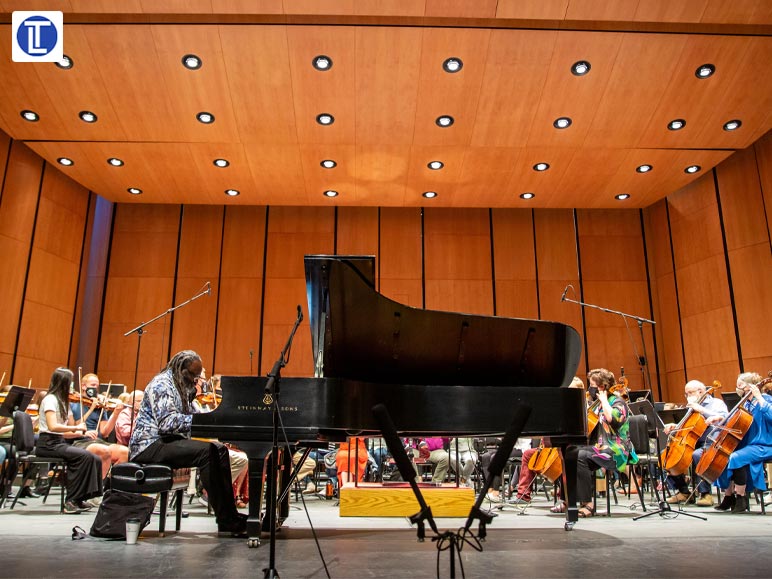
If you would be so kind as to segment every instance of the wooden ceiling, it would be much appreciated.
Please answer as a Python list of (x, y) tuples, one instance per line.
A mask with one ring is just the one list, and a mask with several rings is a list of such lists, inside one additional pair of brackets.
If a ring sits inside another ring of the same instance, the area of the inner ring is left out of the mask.
[[(488, 207), (645, 207), (698, 177), (737, 150), (749, 146), (772, 127), (772, 77), (766, 68), (772, 60), (772, 3), (765, 0), (475, 0), (127, 0), (120, 3), (101, 0), (0, 1), (0, 129), (28, 145), (64, 173), (95, 192), (115, 202), (227, 204)], [(57, 9), (65, 11), (65, 52), (75, 63), (68, 71), (49, 63), (23, 64), (11, 62), (10, 11), (17, 9)], [(314, 56), (329, 55), (334, 65), (325, 72), (311, 67)], [(196, 71), (182, 67), (183, 54), (196, 54), (204, 64)], [(449, 56), (461, 59), (464, 67), (453, 75), (441, 67)], [(589, 74), (573, 76), (570, 65), (579, 60), (591, 62)], [(704, 63), (714, 64), (717, 73), (704, 80), (694, 73)], [(558, 131), (552, 123), (563, 115), (572, 118), (571, 127)], [(315, 122), (320, 112), (334, 115), (335, 123), (325, 127)], [(206, 126), (195, 119), (202, 110), (214, 114), (215, 122)], [(31, 124), (20, 116), (25, 108), (39, 113), (40, 120)], [(453, 125), (443, 129), (434, 122), (441, 114), (454, 117)], [(95, 113), (99, 121), (85, 124), (77, 114), (85, 110)], [(669, 120), (686, 119), (682, 131), (667, 130)], [(723, 131), (725, 121), (742, 120), (739, 130)], [(434, 159), (445, 163), (439, 172), (426, 167)], [(322, 159), (336, 160), (335, 169), (321, 168)], [(125, 161), (121, 168), (107, 164), (111, 156)], [(75, 161), (69, 168), (56, 163), (63, 156)], [(228, 168), (215, 167), (216, 157), (229, 160)], [(683, 171), (689, 164), (702, 167), (695, 175)], [(536, 163), (549, 163), (547, 172), (534, 171)], [(327, 189), (340, 192), (333, 200), (322, 195)], [(226, 188), (240, 191), (239, 197), (225, 197)], [(529, 202), (518, 197), (526, 191), (536, 193)], [(646, 174), (635, 170), (646, 163), (654, 168)], [(142, 195), (130, 196), (128, 187), (142, 188)], [(624, 203), (614, 199), (620, 192), (631, 195)], [(423, 198), (424, 191), (437, 191), (436, 199)]]

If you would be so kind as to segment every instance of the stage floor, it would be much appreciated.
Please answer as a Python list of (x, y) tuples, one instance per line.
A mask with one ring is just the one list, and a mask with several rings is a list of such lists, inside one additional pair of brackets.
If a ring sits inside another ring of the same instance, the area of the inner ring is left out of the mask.
[[(601, 572), (630, 577), (772, 577), (772, 513), (761, 517), (759, 506), (752, 501), (753, 514), (733, 515), (691, 506), (686, 512), (707, 516), (707, 522), (684, 516), (653, 516), (633, 522), (641, 507), (631, 511), (632, 501), (621, 495), (611, 517), (599, 516), (581, 520), (570, 533), (563, 529), (563, 516), (548, 513), (552, 503), (541, 494), (524, 513), (501, 511), (489, 527), (483, 553), (466, 546), (461, 554), (466, 577), (591, 577)], [(2, 543), (2, 577), (261, 577), (269, 562), (269, 542), (266, 536), (261, 547), (249, 549), (243, 539), (217, 538), (215, 520), (197, 503), (184, 507), (190, 516), (183, 520), (181, 533), (158, 537), (156, 516), (135, 545), (94, 539), (72, 541), (71, 536), (74, 525), (89, 529), (96, 512), (73, 515), (58, 515), (58, 497), (52, 494), (45, 506), (40, 499), (26, 500), (27, 506), (0, 509), (0, 539)], [(309, 524), (310, 518), (331, 578), (436, 577), (437, 547), (432, 541), (417, 543), (414, 529), (405, 518), (339, 517), (335, 502), (307, 496), (305, 502), (293, 502), (290, 517), (277, 535), (275, 567), (282, 578), (322, 578), (327, 576)], [(437, 520), (440, 531), (462, 527), (465, 520), (441, 518)], [(440, 552), (441, 577), (449, 577), (449, 551)], [(166, 527), (174, 528), (171, 516)], [(458, 566), (456, 576), (463, 576)]]

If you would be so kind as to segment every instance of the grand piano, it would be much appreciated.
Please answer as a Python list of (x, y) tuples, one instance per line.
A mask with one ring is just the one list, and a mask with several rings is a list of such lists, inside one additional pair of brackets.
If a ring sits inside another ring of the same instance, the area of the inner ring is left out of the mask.
[[(375, 291), (375, 261), (373, 256), (305, 256), (308, 308), (315, 368), (313, 378), (281, 378), (279, 384), (282, 422), (289, 442), (302, 448), (304, 441), (339, 441), (350, 435), (380, 435), (372, 407), (380, 403), (386, 406), (401, 436), (458, 435), (496, 435), (504, 432), (512, 420), (515, 405), (523, 401), (532, 408), (523, 435), (547, 437), (563, 451), (568, 499), (567, 528), (578, 519), (575, 504), (576, 456), (573, 445), (586, 443), (586, 416), (583, 390), (566, 388), (575, 374), (581, 351), (580, 337), (572, 327), (557, 322), (423, 310), (399, 304)], [(222, 376), (222, 402), (213, 412), (193, 415), (192, 436), (217, 439), (235, 444), (249, 456), (250, 497), (248, 527), (250, 544), (269, 528), (261, 506), (263, 469), (272, 444), (272, 405), (265, 398), (266, 377)], [(288, 516), (287, 500), (279, 504), (279, 521)], [(285, 453), (284, 468), (289, 468), (289, 453)], [(272, 493), (273, 481), (268, 476), (268, 491)]]

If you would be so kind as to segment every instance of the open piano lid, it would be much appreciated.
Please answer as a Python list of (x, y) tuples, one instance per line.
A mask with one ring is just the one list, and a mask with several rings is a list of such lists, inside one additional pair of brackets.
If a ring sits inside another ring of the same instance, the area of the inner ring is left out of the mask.
[(375, 289), (375, 258), (370, 256), (305, 255), (305, 270), (316, 377), (335, 377), (382, 383), (554, 387), (567, 386), (575, 374), (581, 351), (579, 334), (570, 326), (556, 322), (424, 310), (400, 304), (379, 294)]

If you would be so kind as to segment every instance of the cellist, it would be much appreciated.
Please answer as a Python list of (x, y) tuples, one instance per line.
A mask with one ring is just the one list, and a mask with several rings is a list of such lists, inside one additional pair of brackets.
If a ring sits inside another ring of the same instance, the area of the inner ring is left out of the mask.
[(715, 510), (744, 513), (749, 507), (746, 491), (755, 489), (766, 490), (763, 467), (764, 461), (772, 459), (772, 396), (768, 393), (772, 386), (772, 380), (763, 380), (763, 392), (758, 387), (762, 382), (760, 374), (747, 372), (738, 376), (736, 386), (737, 393), (742, 396), (750, 392), (751, 396), (743, 404), (753, 417), (753, 421), (737, 449), (730, 455), (727, 467), (718, 480), (719, 486), (725, 490), (723, 500)]
[[(710, 426), (726, 418), (728, 413), (727, 406), (723, 401), (708, 394), (705, 384), (697, 380), (691, 380), (684, 385), (684, 393), (687, 400), (687, 408), (701, 415), (708, 426), (695, 445), (695, 449), (692, 455), (692, 465), (696, 466), (703, 453), (708, 437), (713, 430)], [(670, 475), (667, 478), (668, 486), (677, 490), (676, 494), (666, 499), (667, 503), (681, 503), (690, 498), (691, 494), (684, 474), (674, 476)], [(696, 506), (712, 506), (714, 502), (710, 484), (696, 476), (698, 482), (697, 489), (700, 495), (696, 502)], [(671, 423), (664, 426), (664, 432), (667, 436), (676, 429), (678, 425)]]

